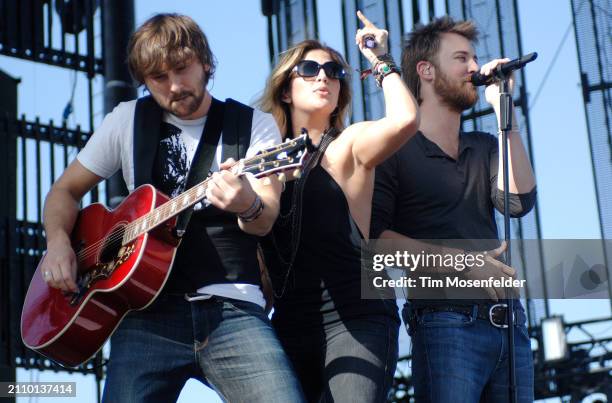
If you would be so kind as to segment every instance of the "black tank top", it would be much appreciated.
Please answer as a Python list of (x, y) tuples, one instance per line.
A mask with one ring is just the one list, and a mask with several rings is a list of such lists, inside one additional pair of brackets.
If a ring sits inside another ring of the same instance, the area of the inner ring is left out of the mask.
[[(346, 198), (341, 188), (328, 172), (318, 164), (311, 170), (306, 181), (303, 195), (301, 229), (301, 235), (297, 254), (292, 268), (287, 276), (287, 252), (290, 248), (292, 234), (291, 225), (282, 225), (282, 216), (290, 212), (294, 183), (289, 183), (281, 198), (281, 218), (277, 223), (265, 243), (266, 256), (272, 281), (277, 294), (273, 323), (298, 327), (319, 324), (325, 325), (359, 316), (380, 314), (390, 316), (399, 321), (395, 300), (371, 300), (361, 298), (361, 242), (363, 237), (358, 227), (352, 218)], [(277, 253), (270, 253), (275, 249), (284, 252), (285, 262), (280, 261)]]

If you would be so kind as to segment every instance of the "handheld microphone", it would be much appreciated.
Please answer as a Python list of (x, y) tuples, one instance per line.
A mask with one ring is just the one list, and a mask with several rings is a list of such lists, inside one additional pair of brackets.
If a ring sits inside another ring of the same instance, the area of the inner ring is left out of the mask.
[(536, 59), (538, 55), (536, 51), (520, 58), (512, 60), (509, 62), (502, 65), (498, 65), (490, 75), (484, 75), (477, 72), (472, 74), (471, 81), (474, 86), (487, 86), (498, 80), (502, 79), (508, 76), (512, 71), (520, 69), (526, 64)]

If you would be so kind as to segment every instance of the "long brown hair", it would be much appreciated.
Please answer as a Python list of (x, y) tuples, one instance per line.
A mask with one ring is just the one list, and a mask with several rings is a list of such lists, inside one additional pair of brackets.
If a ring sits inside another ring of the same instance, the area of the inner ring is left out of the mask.
[(272, 114), (276, 120), (283, 137), (286, 137), (291, 129), (291, 121), (289, 105), (282, 100), (285, 93), (289, 88), (292, 70), (305, 56), (310, 50), (322, 50), (328, 53), (332, 59), (342, 65), (347, 74), (340, 82), (340, 90), (337, 107), (330, 116), (330, 125), (336, 128), (340, 133), (344, 128), (344, 122), (348, 114), (351, 98), (350, 75), (350, 68), (340, 53), (316, 40), (305, 40), (284, 52), (280, 60), (271, 73), (266, 83), (266, 87), (262, 96), (257, 103), (261, 110)]
[(159, 72), (164, 68), (173, 68), (193, 57), (204, 65), (208, 65), (210, 69), (206, 74), (206, 83), (213, 76), (215, 68), (214, 58), (209, 46), (206, 36), (194, 20), (187, 16), (176, 14), (159, 13), (149, 19), (132, 34), (128, 46), (128, 67), (133, 78), (137, 81), (139, 85), (144, 83), (144, 79), (147, 75)]

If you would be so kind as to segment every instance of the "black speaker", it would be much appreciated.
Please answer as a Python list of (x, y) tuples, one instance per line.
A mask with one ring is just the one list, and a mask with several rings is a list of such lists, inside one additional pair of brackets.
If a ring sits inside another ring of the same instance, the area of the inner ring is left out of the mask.
[(30, 54), (40, 51), (44, 46), (44, 10), (45, 4), (49, 4), (49, 0), (28, 0), (14, 1), (0, 0), (0, 39), (3, 47), (25, 52), (29, 51)]
[[(0, 172), (3, 172), (0, 176), (0, 319), (0, 369), (0, 381), (15, 381), (15, 369), (12, 354), (13, 341), (18, 336), (13, 334), (10, 322), (14, 309), (11, 305), (9, 268), (11, 257), (11, 250), (9, 238), (13, 227), (11, 223), (15, 213), (16, 197), (15, 193), (16, 151), (16, 138), (9, 133), (17, 114), (17, 86), (20, 81), (0, 70), (0, 122)], [(14, 403), (14, 400), (0, 398), (1, 402), (9, 401)]]
[(88, 15), (86, 14), (88, 3), (92, 14), (99, 5), (99, 0), (55, 0), (55, 9), (60, 18), (64, 32), (74, 34), (79, 34), (87, 25), (87, 21)]
[(267, 17), (278, 14), (278, 13), (280, 9), (280, 0), (262, 0), (261, 2), (261, 6), (262, 14)]
[(3, 118), (7, 116), (10, 118), (17, 118), (17, 87), (21, 80), (13, 77), (0, 70), (0, 94), (3, 94), (0, 98), (0, 116)]

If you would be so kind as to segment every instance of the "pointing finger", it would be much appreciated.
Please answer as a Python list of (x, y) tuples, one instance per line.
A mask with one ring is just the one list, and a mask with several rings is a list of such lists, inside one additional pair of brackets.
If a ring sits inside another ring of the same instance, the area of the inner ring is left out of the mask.
[(357, 15), (360, 20), (364, 25), (364, 27), (374, 27), (374, 24), (368, 20), (360, 10), (358, 10), (357, 13)]

